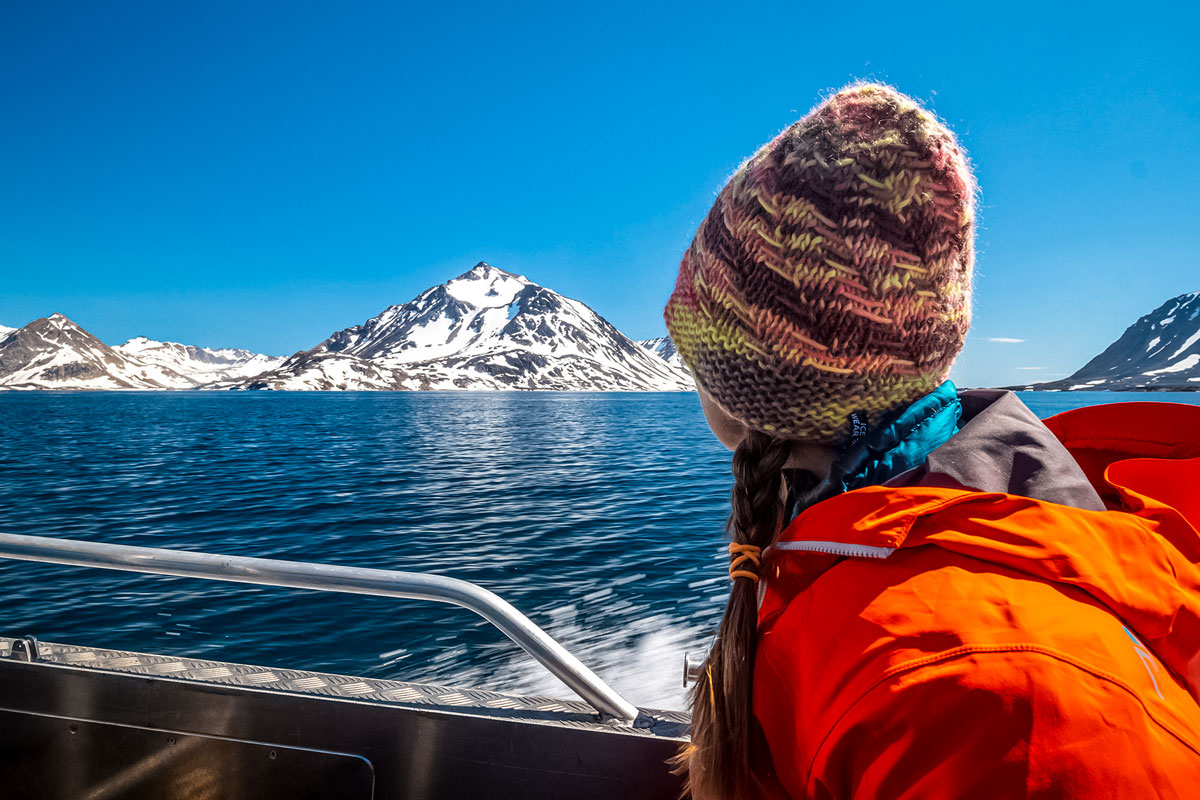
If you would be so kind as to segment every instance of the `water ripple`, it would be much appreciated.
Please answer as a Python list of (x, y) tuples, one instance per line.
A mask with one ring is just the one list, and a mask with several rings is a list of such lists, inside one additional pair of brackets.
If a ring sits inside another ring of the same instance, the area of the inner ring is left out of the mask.
[[(708, 434), (692, 395), (500, 394), (0, 394), (0, 530), (112, 542), (439, 573), (474, 581), (500, 594), (546, 628), (638, 703), (678, 706), (683, 652), (700, 650), (717, 619), (726, 586), (702, 577), (720, 573), (721, 532), (728, 489), (728, 455)], [(68, 642), (404, 679), (459, 683), (503, 690), (564, 692), (560, 685), (488, 625), (467, 612), (439, 605), (0, 561), (0, 590), (6, 598), (3, 631)]]
[[(472, 580), (500, 594), (549, 631), (636, 703), (680, 708), (683, 653), (703, 651), (727, 596), (721, 533), (727, 509), (729, 457), (707, 430), (692, 394), (430, 393), (171, 393), (0, 393), (0, 531), (435, 573)], [(488, 625), (468, 612), (442, 605), (0, 561), (3, 633), (85, 644), (362, 675), (564, 695), (567, 690)], [(1097, 399), (1078, 394), (1036, 396), (1045, 413)]]

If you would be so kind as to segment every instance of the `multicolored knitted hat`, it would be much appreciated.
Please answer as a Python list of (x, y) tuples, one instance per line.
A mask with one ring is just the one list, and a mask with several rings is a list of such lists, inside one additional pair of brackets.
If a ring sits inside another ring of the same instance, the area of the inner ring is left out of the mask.
[(747, 426), (785, 438), (841, 446), (850, 441), (853, 421), (871, 425), (942, 384), (962, 347), (970, 322), (975, 187), (965, 156), (951, 132), (909, 98), (886, 86), (867, 84), (842, 89), (771, 141), (740, 167), (720, 193), (683, 258), (676, 286), (664, 313), (670, 335), (701, 389)]

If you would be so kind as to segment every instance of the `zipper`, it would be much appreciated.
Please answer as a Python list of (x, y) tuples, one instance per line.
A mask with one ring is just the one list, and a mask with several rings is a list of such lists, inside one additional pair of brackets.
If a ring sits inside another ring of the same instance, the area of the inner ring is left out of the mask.
[(772, 549), (813, 552), (842, 556), (883, 559), (891, 555), (897, 548), (844, 543), (829, 541), (784, 541), (773, 544)]

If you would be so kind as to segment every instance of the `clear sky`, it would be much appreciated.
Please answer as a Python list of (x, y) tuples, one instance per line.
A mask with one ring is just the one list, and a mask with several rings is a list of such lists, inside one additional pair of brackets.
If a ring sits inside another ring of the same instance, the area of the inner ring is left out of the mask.
[(17, 326), (59, 310), (113, 345), (136, 335), (283, 354), (306, 348), (484, 260), (582, 300), (636, 339), (662, 335), (661, 311), (682, 253), (720, 186), (742, 159), (834, 89), (857, 78), (885, 80), (930, 105), (958, 134), (972, 156), (982, 190), (975, 326), (956, 376), (966, 386), (1058, 378), (1082, 365), (1140, 316), (1175, 295), (1200, 288), (1200, 46), (1200, 13), (1179, 3), (891, 4), (680, 2), (409, 4), (397, 2), (55, 2), (0, 3), (0, 325)]

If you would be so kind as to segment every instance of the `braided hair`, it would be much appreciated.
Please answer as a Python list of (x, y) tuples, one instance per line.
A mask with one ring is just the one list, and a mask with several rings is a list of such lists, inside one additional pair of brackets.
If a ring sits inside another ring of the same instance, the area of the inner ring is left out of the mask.
[[(752, 688), (757, 622), (757, 580), (734, 579), (729, 600), (716, 637), (691, 695), (692, 717), (691, 742), (674, 761), (678, 771), (687, 775), (687, 788), (695, 800), (744, 797), (748, 794), (751, 738), (753, 727)], [(786, 496), (784, 468), (794, 443), (752, 430), (735, 449), (731, 466), (736, 481), (731, 493), (731, 513), (727, 528), (735, 545), (749, 545), (759, 549), (771, 546), (781, 529), (792, 504)]]

